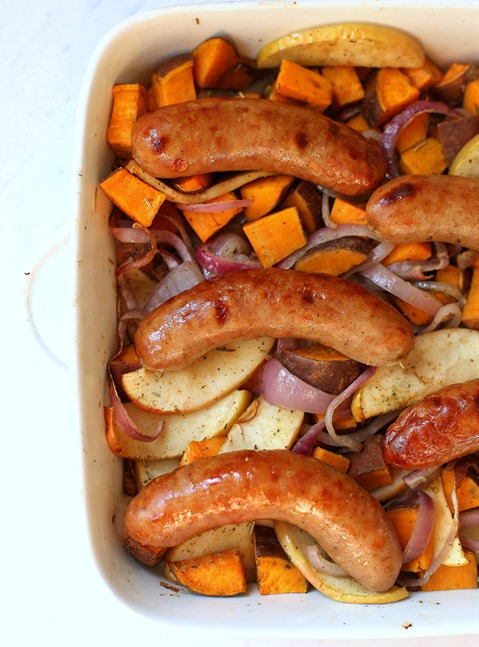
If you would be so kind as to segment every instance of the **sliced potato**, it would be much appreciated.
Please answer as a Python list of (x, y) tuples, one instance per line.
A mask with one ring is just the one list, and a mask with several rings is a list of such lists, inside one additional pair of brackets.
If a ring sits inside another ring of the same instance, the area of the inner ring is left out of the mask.
[[(179, 561), (191, 559), (205, 555), (235, 549), (241, 557), (247, 582), (256, 582), (253, 532), (254, 526), (253, 522), (237, 523), (210, 529), (167, 551), (165, 557), (166, 564)], [(175, 577), (170, 568), (165, 565), (165, 576), (175, 582)]]
[(427, 395), (436, 391), (445, 386), (479, 378), (479, 330), (453, 328), (439, 330), (417, 336), (412, 350), (406, 358), (392, 365), (378, 368), (374, 375), (354, 394), (350, 409), (355, 419), (360, 422), (377, 415), (402, 409), (417, 402)]
[(112, 452), (125, 458), (149, 460), (168, 459), (181, 457), (190, 442), (219, 435), (225, 435), (240, 415), (244, 412), (251, 400), (251, 394), (245, 390), (235, 390), (206, 408), (191, 413), (163, 415), (142, 410), (132, 403), (125, 403), (124, 407), (128, 414), (142, 434), (150, 437), (154, 436), (158, 425), (163, 423), (163, 427), (157, 438), (151, 442), (144, 442), (133, 439), (122, 431), (114, 422), (112, 415), (107, 416), (106, 433), (107, 442)]
[(398, 29), (388, 26), (371, 23), (343, 23), (323, 26), (283, 36), (265, 45), (257, 55), (257, 64), (259, 68), (278, 67), (284, 58), (306, 66), (329, 66), (340, 65), (370, 67), (392, 67), (411, 68), (423, 66), (425, 58), (423, 47), (414, 37)]
[(213, 350), (183, 369), (165, 372), (148, 370), (143, 368), (123, 375), (122, 381), (123, 387), (130, 400), (142, 409), (162, 413), (185, 413), (199, 410), (213, 403), (240, 386), (265, 360), (274, 343), (274, 338), (264, 337), (259, 339), (236, 341), (218, 349)]
[(302, 424), (304, 416), (304, 412), (278, 407), (268, 403), (261, 397), (257, 397), (236, 421), (229, 432), (226, 439), (219, 452), (220, 453), (249, 449), (269, 450), (274, 449), (289, 449), (292, 445)]
[(307, 546), (316, 545), (316, 541), (305, 531), (289, 523), (276, 521), (274, 525), (277, 536), (284, 550), (292, 562), (303, 574), (312, 586), (328, 597), (340, 602), (352, 603), (387, 604), (405, 599), (409, 594), (406, 588), (394, 586), (386, 592), (379, 593), (371, 591), (349, 576), (340, 577), (327, 574), (314, 566), (307, 556)]
[(477, 134), (464, 145), (457, 154), (450, 166), (448, 173), (452, 175), (456, 175), (472, 177), (479, 177), (479, 134)]

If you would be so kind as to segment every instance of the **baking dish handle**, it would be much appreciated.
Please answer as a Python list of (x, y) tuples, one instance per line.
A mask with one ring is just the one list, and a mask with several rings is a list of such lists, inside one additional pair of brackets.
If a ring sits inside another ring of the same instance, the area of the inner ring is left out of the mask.
[(67, 227), (63, 226), (54, 232), (47, 245), (33, 264), (33, 269), (27, 274), (26, 291), (26, 309), (31, 331), (36, 341), (43, 350), (48, 358), (64, 369), (68, 370), (68, 343), (71, 338), (70, 332), (69, 303), (69, 270), (68, 266), (69, 232)]

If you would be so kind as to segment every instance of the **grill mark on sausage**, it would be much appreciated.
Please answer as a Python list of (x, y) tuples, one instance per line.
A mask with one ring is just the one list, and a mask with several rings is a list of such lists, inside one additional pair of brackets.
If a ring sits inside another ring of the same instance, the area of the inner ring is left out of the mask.
[(307, 286), (305, 286), (302, 291), (301, 295), (303, 303), (308, 304), (310, 304), (314, 302), (315, 298), (315, 294), (314, 290), (313, 290)]
[(305, 149), (308, 143), (308, 138), (307, 134), (302, 131), (299, 131), (295, 136), (295, 142), (298, 148), (302, 150)]
[(414, 197), (417, 192), (417, 188), (408, 182), (404, 182), (399, 186), (395, 188), (381, 198), (381, 205), (385, 207), (392, 205), (404, 199)]
[(173, 159), (171, 166), (172, 170), (176, 172), (184, 172), (187, 170), (188, 166), (188, 161), (184, 158), (180, 158)]
[(161, 136), (155, 135), (152, 140), (152, 148), (154, 152), (160, 154), (164, 152), (166, 145), (168, 142), (169, 138), (165, 135)]
[(340, 129), (337, 123), (331, 120), (328, 123), (328, 129), (329, 135), (333, 138), (337, 138), (340, 134)]
[(229, 318), (230, 313), (230, 309), (228, 306), (228, 304), (221, 300), (216, 302), (212, 305), (214, 305), (215, 315), (217, 320), (220, 324), (224, 324)]

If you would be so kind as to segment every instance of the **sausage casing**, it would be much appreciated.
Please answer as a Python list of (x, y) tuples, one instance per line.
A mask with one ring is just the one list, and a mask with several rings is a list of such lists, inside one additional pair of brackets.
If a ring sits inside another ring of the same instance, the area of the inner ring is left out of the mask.
[(461, 384), (451, 385), (427, 396), (418, 403), (405, 409), (394, 423), (386, 430), (383, 446), (383, 452), (386, 462), (397, 467), (407, 469), (421, 469), (443, 464), (451, 460), (479, 451), (479, 380), (475, 379)]
[(370, 590), (387, 591), (394, 583), (401, 567), (402, 555), (397, 537), (384, 511), (378, 502), (350, 477), (315, 459), (284, 450), (242, 450), (200, 459), (156, 479), (146, 485), (130, 503), (124, 516), (124, 526), (127, 537), (143, 545), (154, 546), (175, 546), (212, 527), (261, 519), (284, 520), (301, 527), (314, 537), (327, 553), (353, 577)]
[(163, 178), (173, 178), (200, 173), (251, 170), (259, 170), (298, 177), (351, 196), (364, 194), (373, 190), (383, 179), (386, 169), (384, 153), (375, 140), (369, 140), (346, 125), (338, 123), (311, 109), (272, 102), (264, 99), (203, 99), (163, 107), (140, 118), (132, 130), (132, 154), (137, 163), (151, 175)]
[(362, 286), (338, 277), (272, 268), (235, 271), (221, 277), (204, 281), (172, 298), (142, 319), (135, 336), (136, 351), (142, 364), (151, 370), (172, 370), (183, 368), (212, 349), (237, 339), (253, 339), (265, 336), (302, 338), (320, 342), (363, 364), (378, 366), (391, 363), (403, 357), (411, 350), (414, 339), (411, 326), (395, 308)]
[(479, 178), (443, 175), (411, 175), (396, 177), (375, 190), (368, 201), (366, 208), (366, 217), (370, 228), (376, 237), (396, 244), (400, 243), (434, 241), (461, 245), (479, 251)]

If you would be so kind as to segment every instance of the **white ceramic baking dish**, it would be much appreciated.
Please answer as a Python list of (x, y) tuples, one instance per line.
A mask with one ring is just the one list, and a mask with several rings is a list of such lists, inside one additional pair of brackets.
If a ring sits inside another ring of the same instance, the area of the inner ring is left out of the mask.
[(111, 109), (111, 87), (116, 82), (147, 81), (153, 67), (168, 56), (188, 51), (208, 37), (223, 34), (232, 39), (243, 54), (254, 56), (261, 44), (294, 30), (339, 21), (370, 21), (395, 25), (418, 36), (433, 59), (441, 64), (479, 59), (479, 21), (477, 0), (449, 2), (442, 0), (389, 2), (332, 0), (328, 2), (237, 2), (173, 7), (135, 16), (116, 27), (99, 44), (88, 68), (79, 107), (76, 157), (77, 205), (73, 237), (75, 272), (75, 356), (73, 370), (83, 448), (86, 512), (90, 530), (91, 546), (98, 568), (120, 603), (160, 623), (211, 632), (218, 631), (259, 638), (351, 638), (400, 637), (475, 633), (478, 629), (479, 598), (477, 590), (412, 595), (409, 600), (389, 605), (347, 605), (334, 602), (315, 591), (303, 595), (261, 596), (252, 588), (246, 596), (229, 599), (210, 598), (174, 592), (160, 585), (158, 574), (136, 563), (123, 549), (116, 524), (123, 507), (121, 462), (110, 453), (105, 442), (102, 405), (106, 397), (106, 363), (116, 344), (114, 252), (107, 224), (110, 205), (98, 187), (99, 180), (108, 174), (113, 157), (106, 144), (106, 131)]

